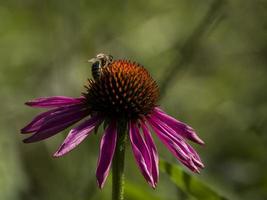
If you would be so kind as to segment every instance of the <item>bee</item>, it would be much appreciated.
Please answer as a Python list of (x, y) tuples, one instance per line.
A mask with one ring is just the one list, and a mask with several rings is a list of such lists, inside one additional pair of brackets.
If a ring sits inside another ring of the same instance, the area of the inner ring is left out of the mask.
[(112, 64), (113, 57), (111, 55), (107, 55), (102, 53), (98, 54), (97, 53), (96, 57), (95, 57), (87, 61), (91, 63), (92, 63), (92, 67), (91, 69), (92, 75), (94, 79), (95, 80), (99, 79), (101, 75), (102, 69), (109, 65), (111, 62)]

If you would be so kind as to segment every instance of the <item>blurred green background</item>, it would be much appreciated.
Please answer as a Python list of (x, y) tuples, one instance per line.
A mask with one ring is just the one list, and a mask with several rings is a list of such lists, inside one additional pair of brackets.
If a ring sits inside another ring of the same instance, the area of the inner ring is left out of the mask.
[[(263, 0), (171, 0), (167, 1), (161, 0), (112, 1), (82, 0), (73, 1), (53, 0), (0, 0), (0, 93), (1, 97), (0, 134), (0, 200), (107, 200), (111, 199), (111, 175), (102, 191), (96, 187), (95, 171), (101, 134), (92, 136), (64, 158), (55, 159), (51, 156), (65, 137), (66, 131), (48, 140), (33, 144), (23, 144), (20, 129), (42, 110), (28, 108), (22, 104), (27, 100), (42, 96), (64, 95), (69, 96), (79, 96), (87, 79), (91, 77), (90, 66), (86, 61), (100, 52), (112, 54), (115, 58), (126, 58), (139, 62), (147, 68), (158, 82), (161, 88), (161, 96), (160, 105), (170, 114), (194, 127), (206, 143), (204, 147), (194, 146), (200, 154), (206, 166), (200, 175), (192, 176), (227, 199), (261, 200), (267, 198), (267, 100), (267, 2)], [(160, 181), (156, 190), (151, 189), (143, 178), (136, 165), (130, 148), (127, 148), (126, 191), (127, 200), (138, 199), (172, 200), (185, 199), (205, 199), (201, 197), (193, 197), (187, 192), (176, 186), (167, 174), (160, 173)], [(161, 157), (175, 165), (180, 165), (163, 146), (160, 142), (156, 140)]]

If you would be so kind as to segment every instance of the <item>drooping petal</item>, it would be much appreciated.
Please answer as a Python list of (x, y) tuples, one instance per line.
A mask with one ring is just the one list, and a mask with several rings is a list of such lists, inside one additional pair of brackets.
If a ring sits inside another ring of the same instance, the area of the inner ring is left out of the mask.
[(152, 114), (152, 115), (158, 118), (161, 122), (165, 123), (173, 129), (179, 134), (185, 138), (189, 139), (190, 140), (199, 144), (204, 144), (204, 141), (200, 139), (196, 132), (195, 132), (193, 128), (184, 123), (179, 121), (165, 113), (165, 112), (158, 107), (157, 106)]
[(151, 171), (153, 180), (156, 187), (159, 177), (159, 169), (158, 167), (159, 161), (157, 149), (150, 132), (148, 128), (145, 123), (146, 122), (142, 122), (141, 124), (142, 132), (143, 130), (144, 140), (149, 150), (151, 159)]
[(143, 139), (140, 134), (139, 129), (136, 127), (135, 122), (131, 121), (129, 123), (129, 134), (132, 148), (137, 164), (139, 167), (141, 171), (141, 172), (149, 184), (154, 188), (155, 188), (155, 183), (152, 177), (151, 168), (152, 170), (151, 163), (151, 159), (149, 153), (149, 151)]
[(60, 110), (58, 107), (57, 109), (53, 109), (42, 113), (38, 115), (28, 124), (23, 128), (21, 129), (21, 133), (31, 133), (36, 131), (43, 125), (46, 118), (47, 117), (54, 113), (56, 113)]
[(204, 165), (201, 160), (199, 156), (195, 150), (188, 144), (185, 141), (180, 135), (177, 135), (173, 129), (164, 123), (163, 123), (156, 118), (154, 118), (154, 119), (158, 125), (159, 125), (165, 130), (165, 134), (177, 144), (182, 150), (183, 151), (189, 156), (192, 161), (197, 167), (204, 168)]
[(45, 139), (54, 135), (72, 125), (80, 120), (89, 114), (89, 112), (87, 108), (86, 107), (85, 109), (83, 105), (75, 105), (71, 106), (60, 109), (56, 112), (51, 113), (51, 114), (44, 118), (42, 124), (38, 130), (31, 136), (23, 140), (25, 143), (29, 143), (39, 141)]
[(98, 116), (92, 116), (91, 118), (83, 122), (78, 126), (74, 128), (70, 131), (68, 135), (64, 141), (54, 155), (54, 157), (59, 157), (64, 155), (72, 150), (77, 146), (88, 136), (92, 133), (93, 133), (94, 128), (100, 124), (101, 124), (102, 120), (102, 118)]
[(163, 123), (156, 118), (153, 118), (152, 116), (152, 118), (160, 127), (164, 132), (165, 136), (166, 135), (177, 144), (186, 155), (190, 157), (189, 162), (190, 160), (190, 163), (197, 166), (198, 167), (203, 168), (204, 166), (200, 158), (196, 152), (190, 145), (185, 142), (183, 138), (179, 135), (175, 134), (175, 131), (170, 127), (164, 123)]
[(100, 153), (98, 161), (97, 169), (96, 173), (97, 179), (98, 184), (101, 189), (103, 188), (104, 184), (109, 173), (116, 146), (117, 136), (117, 132), (116, 123), (114, 120), (112, 123), (111, 121), (105, 132), (101, 140), (100, 149)]
[(51, 97), (43, 97), (32, 100), (25, 103), (27, 105), (33, 107), (47, 108), (56, 107), (64, 106), (68, 105), (79, 104), (83, 102), (84, 101), (84, 97), (76, 98), (61, 96), (55, 96)]
[(149, 123), (159, 138), (165, 145), (174, 155), (181, 162), (191, 170), (199, 173), (199, 170), (194, 161), (193, 161), (195, 158), (192, 154), (188, 148), (189, 145), (184, 142), (182, 138), (176, 138), (174, 137), (169, 133), (174, 130), (168, 128), (152, 117), (148, 117), (150, 118), (147, 118)]

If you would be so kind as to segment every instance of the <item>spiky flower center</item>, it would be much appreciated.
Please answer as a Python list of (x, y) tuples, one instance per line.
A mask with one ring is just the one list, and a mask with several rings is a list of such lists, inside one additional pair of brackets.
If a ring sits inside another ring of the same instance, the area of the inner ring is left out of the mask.
[(148, 72), (145, 68), (138, 64), (123, 60), (118, 60), (113, 62), (109, 65), (102, 69), (101, 75), (98, 80), (89, 79), (88, 85), (86, 86), (87, 90), (84, 94), (87, 100), (88, 105), (93, 112), (101, 113), (108, 117), (113, 118), (121, 118), (136, 119), (141, 117), (150, 113), (155, 106), (159, 96), (159, 90), (157, 85)]

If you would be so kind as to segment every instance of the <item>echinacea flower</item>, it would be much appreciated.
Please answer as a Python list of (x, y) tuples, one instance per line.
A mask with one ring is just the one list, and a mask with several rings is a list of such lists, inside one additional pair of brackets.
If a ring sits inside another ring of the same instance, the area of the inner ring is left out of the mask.
[(137, 63), (124, 60), (115, 60), (102, 69), (101, 76), (97, 79), (88, 79), (85, 92), (78, 98), (59, 96), (40, 98), (27, 102), (26, 105), (33, 107), (48, 108), (49, 110), (38, 115), (27, 125), (21, 131), (21, 133), (32, 133), (32, 135), (24, 140), (25, 143), (35, 142), (46, 139), (56, 134), (81, 120), (83, 120), (80, 124), (71, 130), (64, 141), (54, 155), (56, 158), (64, 155), (72, 150), (97, 129), (103, 123), (107, 124), (101, 140), (99, 157), (96, 174), (99, 187), (102, 188), (109, 173), (117, 142), (118, 127), (121, 121), (127, 121), (127, 126), (128, 134), (135, 159), (141, 172), (149, 184), (155, 189), (159, 178), (158, 164), (159, 160), (157, 150), (151, 134), (152, 129), (155, 134), (175, 157), (184, 165), (192, 171), (197, 172), (204, 167), (198, 154), (186, 141), (187, 139), (199, 144), (204, 144), (193, 129), (185, 123), (179, 121), (165, 113), (157, 104), (159, 96), (159, 88), (146, 69)]

